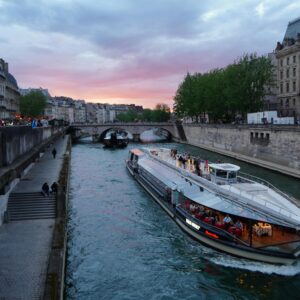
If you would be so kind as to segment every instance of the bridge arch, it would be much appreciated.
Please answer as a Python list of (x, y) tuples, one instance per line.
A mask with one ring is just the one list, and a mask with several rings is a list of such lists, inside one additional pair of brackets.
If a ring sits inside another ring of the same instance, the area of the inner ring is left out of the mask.
[(145, 122), (119, 123), (94, 124), (73, 124), (72, 127), (77, 130), (74, 130), (78, 133), (76, 137), (78, 138), (82, 135), (88, 135), (93, 136), (95, 141), (103, 138), (108, 131), (114, 129), (121, 130), (132, 134), (137, 141), (142, 133), (148, 130), (156, 129), (161, 133), (166, 136), (167, 139), (174, 139), (172, 138), (178, 139), (178, 132), (176, 128), (173, 123), (165, 122), (167, 123)]
[(103, 141), (104, 138), (109, 131), (113, 130), (118, 131), (125, 132), (129, 134), (129, 138), (132, 138), (133, 136), (133, 134), (129, 131), (121, 127), (110, 127), (112, 128), (108, 128), (102, 131), (102, 133), (99, 133), (99, 141)]

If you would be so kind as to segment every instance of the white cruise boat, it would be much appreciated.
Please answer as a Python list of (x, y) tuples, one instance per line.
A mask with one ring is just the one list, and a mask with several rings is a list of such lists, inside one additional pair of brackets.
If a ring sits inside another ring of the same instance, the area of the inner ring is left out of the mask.
[(292, 264), (297, 260), (300, 254), (300, 205), (296, 199), (288, 196), (264, 180), (241, 173), (239, 174), (240, 167), (229, 163), (212, 163), (191, 157), (178, 155), (176, 150), (160, 148), (154, 149), (135, 149), (131, 150), (126, 164), (129, 171), (136, 179), (152, 196), (183, 230), (197, 240), (218, 250), (237, 256), (270, 263), (281, 264)]

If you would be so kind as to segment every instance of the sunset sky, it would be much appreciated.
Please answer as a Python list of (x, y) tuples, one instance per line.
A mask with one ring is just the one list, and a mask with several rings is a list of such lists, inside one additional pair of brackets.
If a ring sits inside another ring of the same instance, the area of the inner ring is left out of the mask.
[(125, 103), (133, 103), (147, 107), (152, 107), (160, 101), (172, 106), (173, 98), (179, 83), (187, 72), (204, 72), (213, 68), (222, 67), (230, 63), (243, 54), (255, 52), (265, 54), (274, 50), (277, 41), (282, 41), (288, 22), (300, 16), (300, 1), (290, 1), (282, 0), (264, 1), (246, 0), (240, 1), (168, 0), (5, 0), (0, 0), (0, 57), (9, 63), (10, 71), (16, 78), (21, 88), (38, 87), (47, 88), (53, 97), (62, 95), (94, 102)]

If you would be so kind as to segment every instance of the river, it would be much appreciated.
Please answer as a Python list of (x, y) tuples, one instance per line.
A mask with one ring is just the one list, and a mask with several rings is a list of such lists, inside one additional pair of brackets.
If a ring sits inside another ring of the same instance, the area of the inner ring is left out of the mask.
[[(127, 149), (113, 150), (103, 149), (103, 145), (84, 142), (73, 145), (72, 152), (68, 227), (69, 232), (66, 286), (66, 299), (271, 299), (300, 299), (300, 263), (293, 266), (275, 266), (232, 257), (204, 246), (187, 236), (129, 174), (125, 167), (124, 161), (128, 155), (128, 148), (140, 146), (139, 144), (131, 144)], [(239, 164), (244, 172), (264, 178), (283, 190), (300, 199), (299, 181), (289, 177), (190, 146), (171, 143), (159, 146), (178, 148), (179, 152), (187, 152), (214, 161), (218, 159)]]

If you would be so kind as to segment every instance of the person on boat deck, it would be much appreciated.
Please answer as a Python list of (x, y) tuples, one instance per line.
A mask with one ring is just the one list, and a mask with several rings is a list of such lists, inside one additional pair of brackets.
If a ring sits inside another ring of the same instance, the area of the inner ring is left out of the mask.
[(199, 210), (200, 212), (204, 212), (205, 211), (204, 206), (200, 205), (199, 206)]
[(190, 211), (192, 212), (196, 211), (197, 207), (197, 206), (192, 203), (190, 205)]
[(202, 174), (199, 161), (197, 158), (194, 162), (195, 169), (195, 173), (199, 176), (203, 175)]
[(235, 224), (235, 228), (240, 229), (242, 232), (243, 228), (243, 225), (240, 220), (237, 220)]
[(233, 222), (230, 216), (228, 214), (224, 217), (223, 222), (224, 223), (226, 227), (230, 227), (228, 226), (233, 225)]

